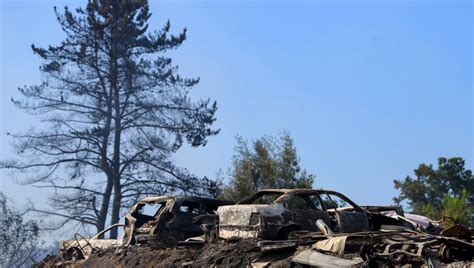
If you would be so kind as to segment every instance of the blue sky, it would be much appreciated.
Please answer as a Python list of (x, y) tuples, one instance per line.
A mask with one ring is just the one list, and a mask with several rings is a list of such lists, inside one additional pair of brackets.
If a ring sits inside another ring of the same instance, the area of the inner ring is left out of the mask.
[[(222, 129), (219, 135), (210, 139), (206, 147), (198, 149), (183, 148), (174, 158), (180, 165), (201, 176), (214, 176), (218, 169), (226, 170), (230, 163), (237, 134), (252, 139), (284, 129), (292, 133), (301, 158), (302, 166), (317, 176), (314, 186), (339, 190), (361, 204), (391, 204), (396, 193), (392, 181), (412, 174), (419, 163), (435, 163), (438, 156), (464, 156), (468, 168), (473, 169), (472, 18), (473, 7), (470, 1), (228, 1), (151, 1), (151, 29), (159, 29), (168, 17), (176, 34), (184, 27), (188, 27), (188, 39), (181, 48), (169, 54), (179, 66), (183, 76), (201, 77), (201, 83), (192, 91), (192, 96), (217, 100), (219, 107), (216, 126)], [(41, 46), (58, 43), (64, 38), (51, 10), (53, 6), (63, 7), (66, 1), (1, 1), (0, 130), (0, 160), (14, 157), (6, 133), (40, 126), (36, 120), (15, 109), (9, 100), (17, 95), (17, 86), (36, 84), (39, 80), (39, 59), (31, 53), (31, 43)], [(12, 182), (10, 176), (2, 172), (0, 189), (21, 205), (28, 197), (39, 203), (43, 202), (48, 192), (30, 187), (20, 187)], [(86, 1), (67, 1), (70, 7), (81, 5)]]

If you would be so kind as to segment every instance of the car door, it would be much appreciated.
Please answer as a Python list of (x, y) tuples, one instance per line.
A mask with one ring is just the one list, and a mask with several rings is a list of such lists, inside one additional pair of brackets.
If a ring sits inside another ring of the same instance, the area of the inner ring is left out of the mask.
[(356, 205), (350, 200), (344, 196), (336, 193), (326, 192), (328, 193), (321, 193), (320, 195), (323, 205), (326, 210), (332, 214), (336, 226), (333, 225), (335, 224), (329, 225), (336, 229), (335, 231), (343, 233), (347, 233), (367, 231), (369, 230), (368, 217), (366, 212)]
[(188, 238), (193, 236), (197, 236), (202, 234), (201, 228), (193, 222), (193, 218), (202, 214), (204, 208), (201, 202), (188, 200), (184, 200), (180, 202), (179, 207), (178, 215), (175, 219), (172, 227), (177, 230), (183, 233), (184, 238)]
[(312, 231), (317, 231), (319, 230), (316, 225), (316, 221), (320, 219), (324, 220), (328, 225), (330, 220), (329, 214), (325, 211), (324, 211), (319, 198), (317, 194), (295, 194), (288, 199), (286, 203), (287, 208), (293, 216), (295, 221), (299, 227), (303, 230)]

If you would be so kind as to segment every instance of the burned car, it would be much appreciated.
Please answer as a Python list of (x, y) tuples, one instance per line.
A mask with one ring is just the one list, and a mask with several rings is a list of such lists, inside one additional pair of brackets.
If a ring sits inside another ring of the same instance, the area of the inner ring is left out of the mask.
[[(133, 244), (160, 244), (166, 246), (174, 246), (177, 242), (190, 237), (198, 236), (203, 234), (201, 227), (193, 219), (198, 216), (215, 215), (219, 206), (234, 204), (230, 201), (206, 198), (183, 196), (156, 196), (154, 197), (146, 197), (140, 200), (125, 213), (125, 224), (115, 224), (105, 229), (92, 237), (84, 237), (79, 234), (75, 234), (73, 239), (60, 242), (60, 258), (56, 261), (62, 265), (70, 261), (75, 261), (87, 259), (93, 251), (113, 247), (127, 246)], [(104, 234), (114, 228), (120, 228), (123, 232), (122, 237), (118, 239), (104, 239)]]
[(125, 216), (125, 228), (123, 241), (124, 245), (135, 244), (143, 244), (157, 242), (172, 246), (178, 242), (187, 238), (202, 235), (203, 233), (200, 226), (193, 221), (195, 217), (203, 215), (216, 214), (219, 206), (234, 204), (230, 201), (204, 198), (198, 197), (176, 196), (159, 196), (157, 197), (147, 197), (142, 199), (128, 210)]
[[(316, 232), (323, 230), (326, 234), (360, 232), (385, 228), (390, 229), (413, 227), (402, 220), (385, 216), (377, 212), (377, 207), (373, 207), (369, 210), (361, 207), (339, 192), (329, 190), (297, 189), (268, 189), (259, 192), (242, 200), (235, 205), (223, 206), (218, 208), (219, 224), (219, 237), (224, 239), (241, 238), (286, 239), (292, 231), (301, 230)], [(402, 211), (397, 211), (403, 216)]]

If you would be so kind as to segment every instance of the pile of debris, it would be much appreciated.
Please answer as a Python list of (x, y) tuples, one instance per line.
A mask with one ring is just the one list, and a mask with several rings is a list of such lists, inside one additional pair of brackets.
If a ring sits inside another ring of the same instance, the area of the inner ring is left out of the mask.
[(474, 246), (471, 233), (469, 237), (460, 238), (460, 233), (454, 233), (453, 230), (470, 231), (461, 225), (456, 225), (444, 230), (458, 236), (452, 237), (430, 234), (419, 230), (415, 231), (409, 230), (384, 231), (334, 234), (330, 236), (322, 237), (318, 235), (309, 234), (299, 237), (299, 242), (304, 241), (312, 246), (293, 258), (293, 262), (316, 266), (343, 266), (362, 265), (371, 267), (399, 266), (408, 265), (420, 267), (422, 266), (437, 267), (453, 264), (463, 264), (469, 267), (474, 256)]
[[(99, 267), (157, 266), (162, 267), (230, 267), (347, 266), (442, 266), (446, 265), (471, 266), (474, 256), (473, 231), (459, 224), (443, 230), (438, 223), (421, 216), (406, 214), (398, 207), (386, 206), (371, 206), (361, 207), (339, 192), (326, 190), (292, 189), (271, 189), (261, 191), (235, 204), (229, 201), (193, 197), (171, 196), (148, 197), (141, 200), (127, 211), (124, 225), (116, 224), (90, 238), (85, 238), (77, 234), (74, 239), (60, 242), (61, 255), (49, 256), (38, 267), (70, 266)], [(124, 236), (120, 239), (103, 239), (104, 234), (113, 228), (123, 228)]]

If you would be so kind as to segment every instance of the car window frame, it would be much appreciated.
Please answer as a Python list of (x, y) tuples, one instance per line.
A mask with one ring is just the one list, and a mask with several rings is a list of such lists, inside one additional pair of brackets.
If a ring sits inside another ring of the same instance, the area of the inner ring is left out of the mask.
[[(306, 193), (302, 192), (303, 193), (293, 193), (288, 195), (284, 202), (285, 202), (285, 207), (288, 209), (290, 209), (288, 205), (289, 205), (288, 201), (294, 197), (294, 196), (298, 196), (304, 200), (305, 200), (308, 205), (310, 206), (311, 210), (316, 211), (326, 211), (325, 207), (322, 205), (322, 201), (319, 192), (310, 193)], [(308, 196), (311, 196), (309, 195), (313, 195), (317, 197), (321, 205), (321, 210), (316, 207), (311, 201)]]
[[(346, 196), (340, 193), (332, 191), (321, 191), (317, 194), (322, 195), (320, 194), (334, 195), (345, 201), (353, 207), (355, 211), (362, 212), (365, 210), (363, 209), (350, 199)], [(322, 200), (321, 196), (319, 196), (320, 198), (321, 204), (326, 212), (329, 209), (335, 209), (333, 208), (327, 208), (324, 202), (322, 202)]]
[(271, 203), (267, 204), (268, 205), (272, 204), (277, 200), (281, 198), (287, 194), (277, 191), (262, 191), (258, 192), (253, 195), (247, 197), (238, 202), (237, 204), (241, 204), (258, 205), (252, 202), (264, 195), (280, 195), (274, 199)]
[[(177, 208), (177, 210), (181, 213), (192, 215), (196, 215), (197, 216), (203, 214), (204, 208), (203, 204), (201, 201), (191, 200), (181, 200), (178, 205)], [(186, 211), (182, 211), (181, 209), (182, 205), (187, 203), (197, 203), (198, 205), (198, 212), (197, 214), (192, 212)]]

